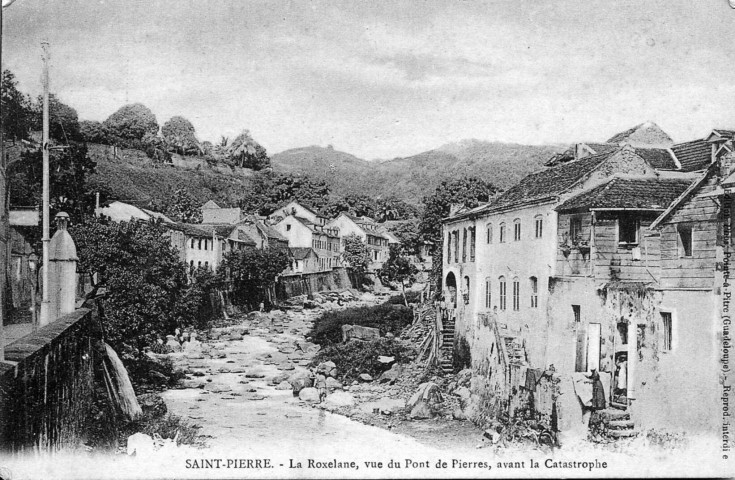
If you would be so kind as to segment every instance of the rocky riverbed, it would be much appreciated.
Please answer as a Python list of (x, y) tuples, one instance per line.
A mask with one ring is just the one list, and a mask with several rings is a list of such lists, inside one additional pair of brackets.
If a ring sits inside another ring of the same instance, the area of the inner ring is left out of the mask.
[[(219, 448), (239, 437), (255, 437), (267, 442), (275, 442), (280, 445), (301, 444), (304, 435), (313, 431), (312, 418), (340, 415), (348, 419), (410, 437), (425, 445), (440, 448), (473, 448), (484, 444), (482, 432), (470, 423), (454, 419), (452, 413), (456, 409), (457, 399), (447, 395), (440, 413), (432, 418), (412, 419), (405, 405), (416, 389), (420, 380), (439, 380), (424, 376), (420, 366), (401, 365), (400, 374), (393, 378), (343, 384), (333, 376), (327, 375), (327, 397), (321, 402), (316, 389), (299, 385), (301, 379), (307, 379), (314, 373), (308, 367), (320, 347), (305, 340), (315, 318), (326, 308), (346, 308), (350, 306), (375, 304), (385, 299), (368, 295), (342, 306), (328, 304), (321, 308), (286, 312), (252, 313), (231, 321), (231, 325), (214, 328), (193, 345), (185, 343), (183, 350), (168, 355), (186, 375), (179, 388), (162, 393), (170, 412), (184, 417), (201, 426), (201, 433), (210, 447)], [(301, 390), (300, 395), (294, 394), (294, 386)]]

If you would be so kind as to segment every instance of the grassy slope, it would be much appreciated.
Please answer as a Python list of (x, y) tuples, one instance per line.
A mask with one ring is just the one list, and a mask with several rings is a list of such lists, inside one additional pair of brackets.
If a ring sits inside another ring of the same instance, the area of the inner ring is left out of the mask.
[[(394, 195), (416, 205), (442, 181), (466, 175), (482, 178), (505, 190), (524, 176), (538, 169), (560, 147), (492, 143), (473, 140), (465, 140), (413, 156), (380, 162), (369, 162), (349, 154), (331, 149), (314, 146), (289, 150), (272, 155), (272, 163), (275, 171), (307, 174), (326, 181), (336, 195), (354, 193), (367, 194), (374, 197)], [(98, 172), (93, 179), (107, 185), (113, 193), (113, 198), (147, 204), (153, 200), (163, 204), (176, 188), (187, 188), (194, 197), (203, 203), (211, 199), (224, 206), (235, 205), (249, 187), (248, 171), (240, 170), (231, 172), (221, 169), (214, 170), (208, 167), (190, 168), (152, 164), (142, 151), (124, 149), (119, 158), (114, 158), (109, 147), (101, 145), (89, 145), (90, 154), (98, 165)], [(189, 166), (197, 164), (192, 160)]]
[(249, 180), (243, 176), (233, 173), (222, 173), (206, 168), (188, 169), (166, 165), (153, 165), (143, 152), (136, 150), (123, 150), (117, 159), (112, 156), (110, 148), (102, 145), (89, 144), (89, 154), (97, 163), (97, 172), (91, 180), (106, 185), (113, 194), (113, 199), (133, 201), (144, 205), (156, 200), (162, 204), (178, 188), (185, 188), (203, 204), (212, 198), (223, 206), (234, 205), (249, 187)]

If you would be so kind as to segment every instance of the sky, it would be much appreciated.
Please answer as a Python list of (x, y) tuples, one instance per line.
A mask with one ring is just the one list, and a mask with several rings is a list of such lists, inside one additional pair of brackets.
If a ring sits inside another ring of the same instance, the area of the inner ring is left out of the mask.
[(155, 113), (160, 125), (176, 114), (193, 122), (200, 140), (214, 141), (246, 129), (271, 153), (309, 145), (331, 146), (367, 159), (408, 156), (466, 138), (527, 144), (603, 141), (615, 133), (646, 121), (656, 122), (677, 142), (705, 136), (713, 128), (735, 128), (735, 13), (726, 0), (606, 0), (370, 1), (124, 0), (18, 0), (4, 11), (2, 65), (15, 73), (21, 90), (36, 95), (41, 91), (41, 40), (51, 44), (51, 91), (77, 110), (81, 119), (102, 121), (125, 103), (142, 102)]

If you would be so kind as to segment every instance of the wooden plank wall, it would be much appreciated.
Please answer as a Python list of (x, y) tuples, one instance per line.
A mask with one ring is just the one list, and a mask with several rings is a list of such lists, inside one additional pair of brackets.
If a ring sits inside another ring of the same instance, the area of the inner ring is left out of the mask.
[[(716, 184), (717, 178), (713, 175), (693, 198), (684, 204), (666, 221), (661, 230), (662, 286), (666, 288), (712, 288), (714, 283), (719, 219), (719, 208), (714, 198), (702, 196), (713, 191)], [(680, 257), (677, 224), (689, 224), (692, 228), (692, 257)]]
[(640, 260), (633, 260), (633, 249), (626, 246), (620, 246), (618, 242), (617, 217), (614, 213), (597, 216), (596, 220), (593, 256), (595, 278), (609, 281), (615, 279), (623, 281), (647, 283), (657, 281), (660, 273), (660, 242), (658, 236), (646, 236), (648, 228), (655, 218), (655, 214), (644, 213), (640, 221), (639, 240), (639, 247), (641, 251)]

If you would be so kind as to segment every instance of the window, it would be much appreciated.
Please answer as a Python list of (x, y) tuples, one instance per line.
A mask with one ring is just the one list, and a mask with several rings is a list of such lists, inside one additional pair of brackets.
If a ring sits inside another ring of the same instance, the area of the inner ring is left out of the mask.
[(638, 244), (638, 234), (639, 222), (636, 217), (629, 215), (622, 215), (618, 220), (618, 227), (619, 243), (624, 244)]
[(205, 261), (205, 263), (204, 268), (207, 269), (208, 269), (209, 265), (208, 266), (208, 261)]
[(518, 219), (514, 220), (514, 241), (519, 241), (521, 238), (521, 226), (520, 221), (521, 220)]
[(520, 285), (519, 281), (516, 277), (513, 281), (513, 308), (514, 312), (519, 310), (520, 302)]
[(581, 236), (582, 228), (582, 221), (581, 217), (571, 217), (570, 222), (569, 237), (572, 242), (576, 242)]
[(662, 350), (665, 352), (672, 350), (673, 328), (672, 316), (671, 312), (662, 312), (660, 313), (663, 325), (662, 332), (663, 337), (662, 342)]
[(286, 230), (289, 231), (291, 230), (291, 224), (287, 224), (286, 226)]
[(492, 232), (492, 225), (490, 224), (489, 223), (486, 227), (486, 242), (487, 244), (491, 244), (493, 239)]
[(501, 276), (500, 278), (499, 276), (499, 296), (500, 310), (505, 310), (506, 308), (506, 284), (505, 277)]
[(531, 297), (531, 308), (537, 308), (538, 306), (538, 284), (537, 277), (530, 277)]
[(453, 232), (454, 240), (454, 259), (455, 263), (459, 263), (459, 232), (460, 231), (456, 230)]
[(474, 262), (475, 260), (475, 255), (476, 237), (475, 233), (476, 229), (475, 227), (471, 227), (470, 230), (470, 262)]
[(535, 238), (542, 238), (543, 232), (543, 217), (539, 215), (535, 217)]
[(506, 241), (505, 237), (506, 233), (506, 227), (504, 223), (501, 223), (499, 227), (499, 241), (500, 243), (504, 243)]
[(692, 230), (691, 226), (678, 225), (679, 243), (679, 257), (692, 257)]
[(469, 276), (465, 276), (464, 278), (465, 290), (463, 295), (465, 304), (469, 304), (470, 292), (470, 280)]
[(202, 241), (200, 238), (198, 241), (198, 249), (201, 250), (202, 248)]
[(580, 305), (572, 305), (574, 320), (577, 324), (581, 322), (581, 309)]
[(467, 231), (466, 227), (463, 231), (463, 235), (462, 254), (462, 263), (466, 262), (467, 258), (467, 236), (468, 238)]
[(488, 277), (485, 282), (485, 307), (490, 310), (491, 306), (492, 297), (491, 294), (491, 281)]
[(190, 244), (190, 248), (193, 249), (195, 244), (195, 239), (192, 238)]

